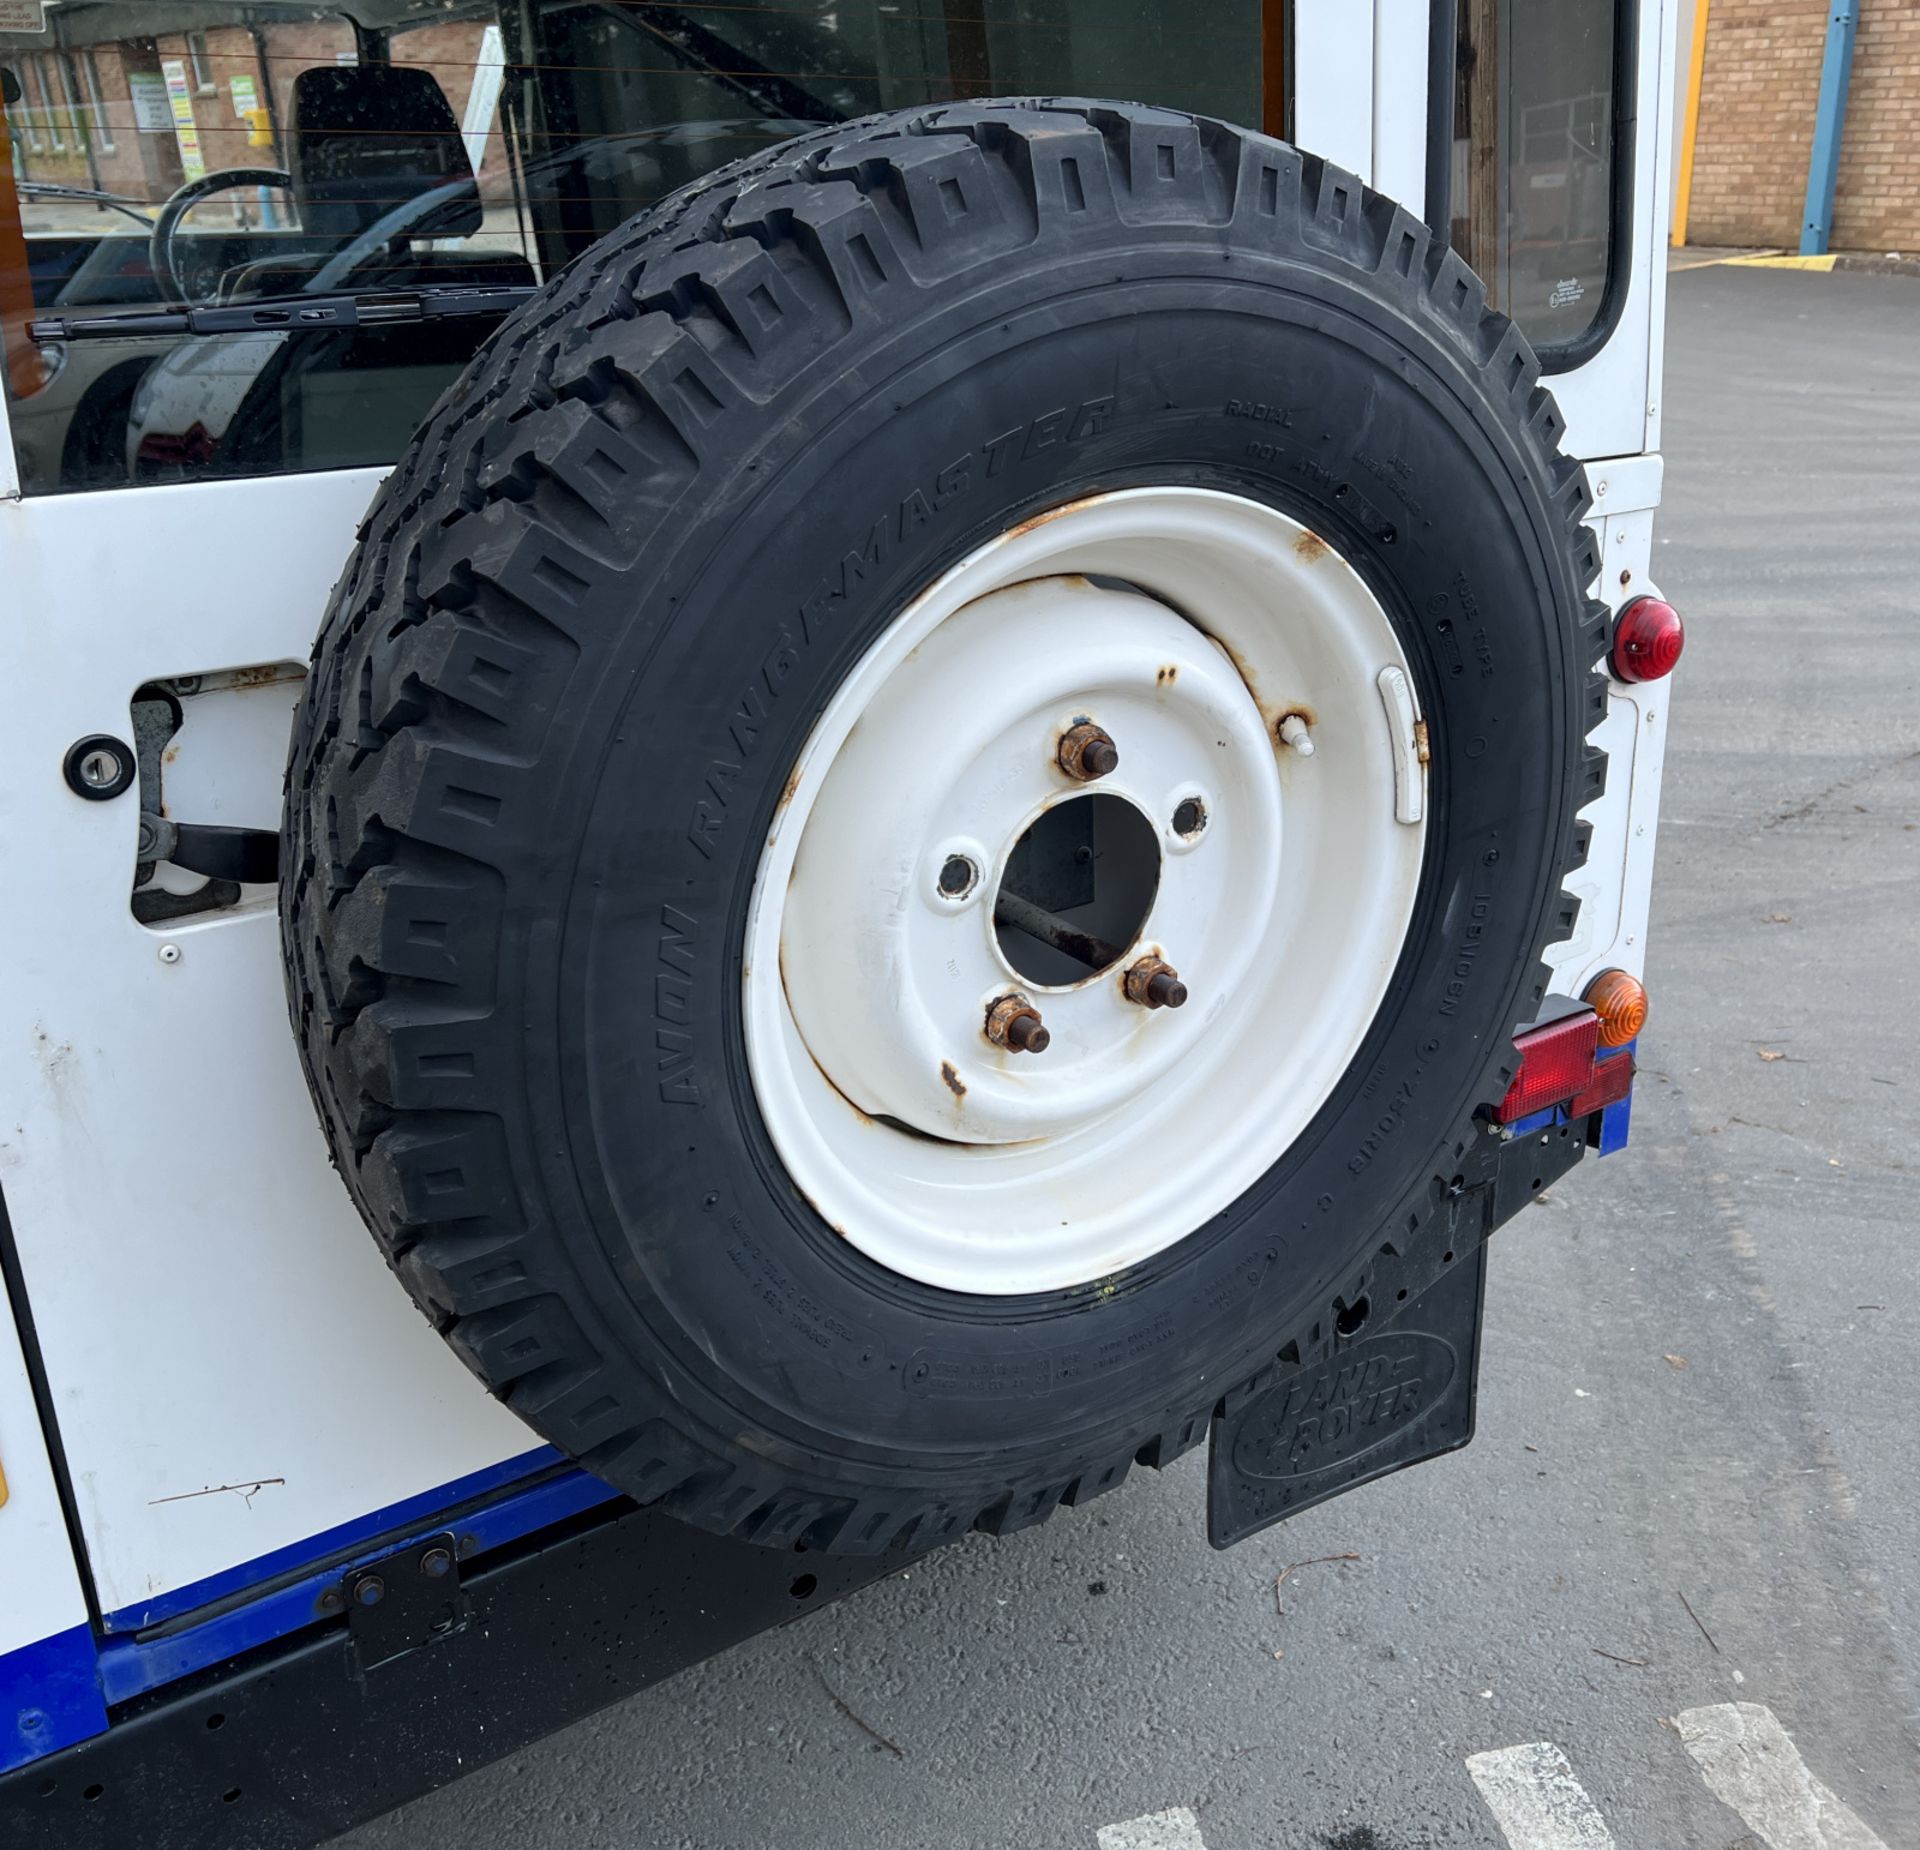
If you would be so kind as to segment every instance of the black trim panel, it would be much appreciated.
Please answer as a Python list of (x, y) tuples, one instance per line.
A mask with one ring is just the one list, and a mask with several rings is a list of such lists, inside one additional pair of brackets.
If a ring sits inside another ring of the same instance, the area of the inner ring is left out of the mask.
[(1428, 114), (1425, 219), (1436, 245), (1448, 246), (1451, 236), (1451, 194), (1458, 43), (1458, 0), (1431, 0), (1427, 102)]

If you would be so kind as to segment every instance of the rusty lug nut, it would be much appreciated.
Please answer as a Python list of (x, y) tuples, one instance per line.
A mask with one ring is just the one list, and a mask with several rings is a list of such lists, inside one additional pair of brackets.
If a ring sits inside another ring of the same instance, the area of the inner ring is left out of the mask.
[(1130, 1001), (1150, 1009), (1182, 1007), (1188, 999), (1188, 990), (1173, 968), (1157, 957), (1146, 957), (1129, 967), (1124, 980), (1125, 993)]
[(1076, 780), (1087, 781), (1111, 775), (1119, 763), (1117, 747), (1109, 734), (1102, 728), (1089, 722), (1082, 722), (1069, 729), (1061, 739), (1058, 751), (1058, 762), (1065, 773)]
[(989, 1007), (985, 1027), (986, 1036), (995, 1044), (1015, 1052), (1043, 1053), (1050, 1044), (1050, 1033), (1044, 1025), (1038, 1010), (1020, 996), (1008, 995), (998, 999)]

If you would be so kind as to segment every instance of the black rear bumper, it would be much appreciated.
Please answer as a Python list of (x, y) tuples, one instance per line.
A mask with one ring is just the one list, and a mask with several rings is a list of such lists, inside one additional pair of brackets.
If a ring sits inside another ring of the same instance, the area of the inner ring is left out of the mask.
[(417, 1544), (380, 1565), (383, 1598), (335, 1621), (124, 1704), (106, 1733), (0, 1776), (0, 1843), (19, 1850), (305, 1850), (752, 1636), (910, 1564), (793, 1553), (719, 1539), (618, 1500), (471, 1566), (456, 1580), (420, 1567), (432, 1546)]

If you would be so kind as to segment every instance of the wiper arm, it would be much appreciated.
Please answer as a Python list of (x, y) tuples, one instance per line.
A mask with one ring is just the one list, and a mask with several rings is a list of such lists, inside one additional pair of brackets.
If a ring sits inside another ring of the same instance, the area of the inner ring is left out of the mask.
[(142, 207), (143, 201), (97, 189), (79, 187), (52, 182), (16, 180), (15, 191), (22, 200), (50, 200), (64, 202), (93, 203), (119, 213), (146, 228), (152, 228), (153, 219)]
[(115, 314), (37, 318), (28, 323), (29, 336), (38, 343), (192, 334), (211, 335), (263, 332), (318, 332), (354, 327), (390, 326), (452, 318), (504, 316), (536, 292), (537, 285), (439, 285), (407, 290), (318, 292), (250, 303), (131, 311)]

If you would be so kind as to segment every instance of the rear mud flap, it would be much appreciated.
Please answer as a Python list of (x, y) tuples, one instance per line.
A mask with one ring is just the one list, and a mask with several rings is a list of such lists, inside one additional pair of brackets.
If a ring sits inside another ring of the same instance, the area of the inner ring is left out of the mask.
[(1483, 1144), (1476, 1182), (1449, 1201), (1447, 1215), (1428, 1228), (1428, 1278), (1415, 1278), (1407, 1299), (1383, 1322), (1377, 1309), (1350, 1337), (1335, 1332), (1316, 1357), (1257, 1379), (1225, 1402), (1212, 1421), (1207, 1526), (1211, 1545), (1221, 1549), (1348, 1490), (1464, 1446), (1473, 1436), (1488, 1235), (1578, 1162), (1589, 1138), (1557, 1134)]

